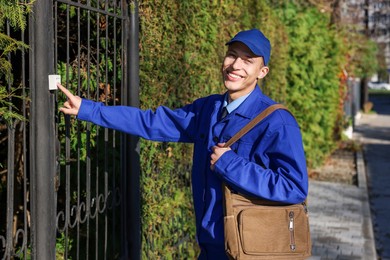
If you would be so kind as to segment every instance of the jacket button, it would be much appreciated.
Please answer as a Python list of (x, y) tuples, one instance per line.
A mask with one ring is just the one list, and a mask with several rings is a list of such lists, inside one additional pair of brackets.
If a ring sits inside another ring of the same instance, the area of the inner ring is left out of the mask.
[(214, 135), (213, 140), (215, 143), (218, 143), (219, 139), (216, 135), (215, 137)]

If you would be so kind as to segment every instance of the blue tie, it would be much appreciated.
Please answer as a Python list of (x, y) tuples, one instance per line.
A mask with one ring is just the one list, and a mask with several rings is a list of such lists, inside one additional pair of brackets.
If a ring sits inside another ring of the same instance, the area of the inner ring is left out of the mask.
[(226, 107), (223, 107), (222, 110), (221, 115), (221, 119), (222, 119), (227, 116), (228, 112)]

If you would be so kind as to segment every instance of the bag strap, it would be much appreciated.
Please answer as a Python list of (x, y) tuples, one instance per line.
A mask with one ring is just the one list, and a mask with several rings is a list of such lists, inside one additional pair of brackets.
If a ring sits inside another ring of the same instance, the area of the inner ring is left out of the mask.
[(229, 140), (225, 143), (224, 148), (229, 147), (242, 137), (244, 135), (248, 132), (265, 118), (278, 109), (283, 109), (288, 111), (287, 107), (281, 104), (275, 104), (270, 106), (263, 111), (252, 120), (239, 131)]
[[(242, 137), (244, 135), (248, 132), (265, 118), (278, 109), (283, 109), (288, 111), (287, 107), (281, 104), (274, 104), (265, 109), (265, 110), (258, 115), (246, 125), (239, 131), (230, 139), (225, 143), (224, 147), (229, 147)], [(225, 216), (230, 216), (234, 215), (232, 205), (231, 192), (227, 185), (223, 182), (224, 198), (225, 202), (224, 204)]]

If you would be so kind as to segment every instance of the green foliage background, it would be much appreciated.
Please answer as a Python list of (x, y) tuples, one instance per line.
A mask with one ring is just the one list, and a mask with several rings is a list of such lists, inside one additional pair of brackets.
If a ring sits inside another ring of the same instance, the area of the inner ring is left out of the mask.
[(29, 47), (23, 42), (13, 38), (6, 33), (6, 21), (8, 21), (9, 25), (12, 29), (25, 31), (27, 22), (26, 15), (31, 11), (31, 7), (34, 1), (27, 2), (21, 0), (19, 4), (11, 1), (0, 0), (0, 123), (5, 122), (9, 125), (13, 119), (20, 120), (24, 120), (23, 116), (17, 112), (18, 108), (11, 100), (12, 98), (25, 99), (25, 97), (20, 94), (20, 85), (7, 88), (8, 86), (12, 86), (14, 84), (14, 80), (12, 72), (12, 66), (8, 58), (13, 53), (19, 50), (24, 50)]

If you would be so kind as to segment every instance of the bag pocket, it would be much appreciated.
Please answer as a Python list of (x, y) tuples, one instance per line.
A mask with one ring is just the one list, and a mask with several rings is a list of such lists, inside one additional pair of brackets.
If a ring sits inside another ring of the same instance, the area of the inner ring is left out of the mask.
[[(238, 217), (239, 233), (242, 249), (245, 254), (252, 255), (308, 255), (310, 243), (308, 220), (304, 209), (299, 206), (295, 205), (293, 206), (262, 206), (244, 209), (239, 213)], [(305, 214), (304, 218), (299, 214)]]

